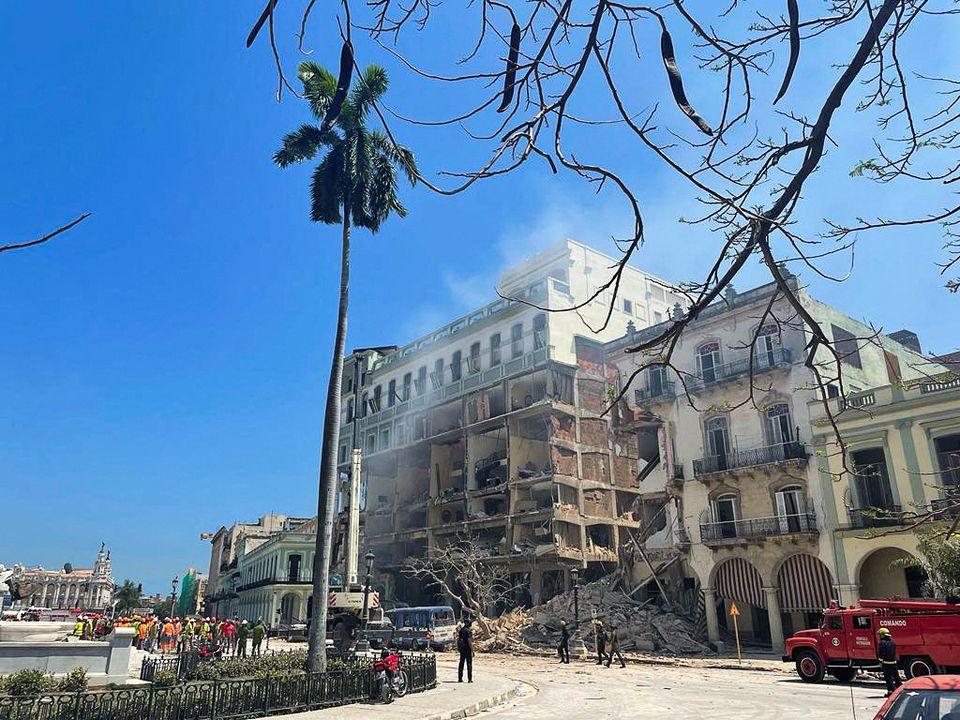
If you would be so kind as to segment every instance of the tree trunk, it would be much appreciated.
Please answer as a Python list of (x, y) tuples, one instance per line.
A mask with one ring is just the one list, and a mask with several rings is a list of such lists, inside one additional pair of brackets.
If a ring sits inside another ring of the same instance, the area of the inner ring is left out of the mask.
[(313, 566), (313, 605), (309, 636), (308, 667), (309, 672), (324, 672), (326, 668), (326, 630), (329, 590), (329, 577), (332, 548), (337, 472), (337, 456), (339, 437), (343, 359), (347, 326), (350, 237), (350, 203), (345, 199), (343, 210), (341, 272), (337, 327), (327, 393), (323, 430), (320, 464), (316, 546)]

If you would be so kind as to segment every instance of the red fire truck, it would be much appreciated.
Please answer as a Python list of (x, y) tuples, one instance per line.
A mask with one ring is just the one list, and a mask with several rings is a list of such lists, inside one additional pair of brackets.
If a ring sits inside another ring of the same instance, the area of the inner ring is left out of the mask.
[(822, 626), (818, 629), (799, 631), (786, 640), (783, 662), (794, 662), (798, 674), (805, 682), (820, 682), (826, 673), (843, 682), (851, 681), (859, 669), (879, 672), (880, 666), (877, 657), (877, 633), (882, 626), (889, 629), (896, 644), (900, 666), (907, 678), (947, 672), (960, 666), (960, 605), (955, 597), (945, 601), (862, 600), (859, 606), (839, 607), (834, 601), (825, 612)]

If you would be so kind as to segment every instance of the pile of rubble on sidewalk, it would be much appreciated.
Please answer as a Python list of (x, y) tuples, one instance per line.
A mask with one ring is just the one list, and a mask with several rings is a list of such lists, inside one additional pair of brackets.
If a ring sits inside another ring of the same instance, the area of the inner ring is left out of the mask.
[[(594, 617), (617, 627), (621, 650), (682, 655), (709, 653), (709, 648), (694, 638), (694, 624), (687, 618), (659, 608), (648, 602), (641, 603), (630, 598), (617, 585), (607, 578), (579, 587), (579, 603), (581, 636), (588, 650), (594, 646), (593, 633)], [(544, 604), (528, 609), (518, 608), (485, 622), (490, 630), (489, 636), (477, 640), (478, 650), (488, 652), (502, 651), (525, 652), (532, 650), (556, 648), (560, 637), (560, 619), (566, 620), (572, 635), (574, 620), (574, 597), (572, 591), (556, 596)]]

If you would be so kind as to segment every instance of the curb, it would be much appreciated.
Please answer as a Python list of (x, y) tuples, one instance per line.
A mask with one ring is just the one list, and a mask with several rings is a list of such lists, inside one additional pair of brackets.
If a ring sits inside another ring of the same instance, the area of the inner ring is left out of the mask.
[(521, 685), (529, 685), (537, 689), (528, 682), (518, 681), (514, 681), (516, 684), (509, 690), (503, 693), (490, 697), (484, 699), (472, 704), (447, 713), (425, 716), (422, 720), (463, 720), (464, 718), (474, 716), (485, 710), (490, 709), (518, 697), (518, 687)]

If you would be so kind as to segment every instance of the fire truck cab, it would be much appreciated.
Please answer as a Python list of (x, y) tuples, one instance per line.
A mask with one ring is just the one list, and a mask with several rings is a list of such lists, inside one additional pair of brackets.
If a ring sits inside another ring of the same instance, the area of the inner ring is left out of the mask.
[(878, 630), (884, 627), (888, 628), (897, 646), (897, 656), (901, 669), (908, 678), (945, 672), (960, 666), (960, 606), (953, 597), (945, 601), (862, 600), (860, 606), (839, 607), (835, 602), (825, 612), (821, 628), (797, 632), (786, 640), (783, 661), (794, 663), (798, 674), (805, 682), (820, 682), (826, 673), (843, 682), (851, 681), (858, 670), (879, 671), (880, 667), (877, 657)]

